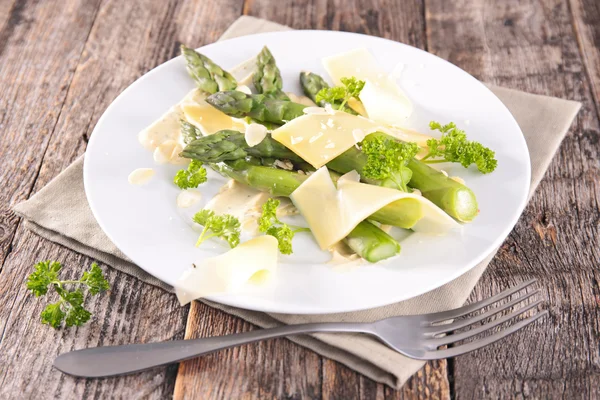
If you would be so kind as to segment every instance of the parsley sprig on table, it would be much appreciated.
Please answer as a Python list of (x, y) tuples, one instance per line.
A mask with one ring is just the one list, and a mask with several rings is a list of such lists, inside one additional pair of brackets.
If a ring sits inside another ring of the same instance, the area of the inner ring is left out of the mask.
[(293, 250), (292, 245), (292, 240), (296, 232), (309, 231), (311, 229), (285, 224), (277, 218), (276, 211), (281, 201), (271, 198), (262, 206), (262, 213), (258, 221), (259, 225), (259, 231), (275, 237), (278, 241), (278, 245), (279, 251), (283, 254), (292, 254)]
[(183, 169), (178, 171), (174, 178), (174, 182), (178, 187), (182, 189), (186, 189), (197, 188), (201, 184), (207, 181), (207, 174), (206, 170), (202, 165), (202, 163), (196, 160), (192, 160), (189, 165), (187, 169)]
[(415, 156), (419, 150), (418, 146), (414, 143), (410, 143), (400, 142), (391, 138), (380, 135), (369, 135), (362, 143), (362, 151), (367, 157), (367, 161), (363, 169), (362, 173), (365, 177), (382, 181), (387, 180), (391, 181), (398, 190), (409, 192), (407, 185), (408, 181), (406, 177), (411, 175), (411, 171), (406, 166), (409, 160)]
[(497, 166), (497, 161), (495, 158), (495, 152), (479, 143), (474, 141), (469, 141), (464, 131), (457, 128), (454, 122), (443, 125), (434, 121), (430, 121), (430, 129), (439, 131), (443, 134), (440, 139), (428, 139), (427, 144), (429, 151), (420, 161), (428, 163), (454, 162), (459, 163), (466, 168), (475, 163), (478, 170), (483, 173), (489, 173), (494, 171)]
[[(58, 329), (64, 321), (66, 327), (81, 326), (91, 318), (91, 313), (83, 307), (85, 296), (83, 288), (87, 288), (87, 292), (92, 296), (109, 289), (109, 285), (104, 277), (100, 268), (96, 263), (92, 264), (90, 269), (84, 272), (80, 280), (60, 280), (58, 275), (63, 265), (56, 261), (40, 261), (34, 267), (34, 272), (29, 276), (26, 284), (28, 289), (37, 297), (46, 295), (52, 286), (61, 298), (58, 302), (47, 305), (41, 314), (41, 322)], [(72, 290), (67, 289), (66, 286), (79, 286), (79, 288)]]
[(354, 77), (347, 78), (345, 77), (340, 79), (343, 86), (338, 86), (321, 89), (317, 94), (315, 99), (317, 104), (323, 102), (328, 103), (338, 110), (347, 112), (351, 110), (350, 108), (346, 106), (349, 99), (353, 97), (358, 99), (359, 95), (365, 84), (365, 82)]
[(204, 226), (204, 228), (195, 246), (199, 246), (206, 240), (213, 237), (218, 237), (228, 242), (231, 248), (236, 247), (240, 241), (240, 223), (238, 219), (231, 215), (227, 214), (221, 215), (216, 215), (212, 210), (204, 209), (196, 213), (193, 218), (194, 222)]

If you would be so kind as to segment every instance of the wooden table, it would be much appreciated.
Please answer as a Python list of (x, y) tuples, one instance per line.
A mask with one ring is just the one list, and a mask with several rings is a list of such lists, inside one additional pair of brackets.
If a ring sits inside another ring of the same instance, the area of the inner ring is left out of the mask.
[[(600, 3), (595, 0), (460, 0), (267, 1), (251, 0), (158, 1), (74, 0), (0, 0), (0, 398), (226, 398), (338, 398), (342, 399), (550, 397), (593, 398), (600, 396), (600, 274), (599, 267), (600, 130)], [(93, 127), (110, 102), (126, 87), (150, 69), (177, 55), (180, 42), (195, 46), (213, 42), (241, 14), (266, 18), (295, 28), (345, 30), (389, 38), (427, 50), (460, 66), (483, 81), (540, 94), (579, 100), (584, 106), (523, 216), (470, 298), (478, 300), (515, 282), (537, 277), (549, 302), (549, 319), (490, 347), (454, 360), (429, 363), (398, 392), (376, 383), (335, 362), (281, 339), (245, 346), (184, 363), (128, 377), (100, 380), (72, 379), (51, 368), (55, 355), (74, 348), (217, 335), (254, 329), (249, 323), (197, 303), (181, 309), (174, 296), (109, 269), (110, 294), (92, 300), (93, 321), (81, 328), (56, 331), (38, 322), (43, 303), (27, 293), (23, 284), (33, 264), (40, 259), (58, 259), (74, 270), (93, 261), (24, 230), (22, 221), (10, 211), (11, 206), (30, 197), (84, 152)]]

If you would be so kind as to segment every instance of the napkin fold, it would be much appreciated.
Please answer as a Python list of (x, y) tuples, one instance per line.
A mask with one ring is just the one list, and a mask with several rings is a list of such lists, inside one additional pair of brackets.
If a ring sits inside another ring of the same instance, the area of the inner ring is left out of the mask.
[[(83, 184), (83, 157), (81, 157), (31, 198), (15, 206), (14, 211), (23, 218), (26, 227), (41, 236), (79, 252), (150, 284), (172, 292), (172, 288), (144, 271), (133, 263), (111, 242), (98, 225), (88, 205)], [(581, 105), (577, 102), (536, 95), (494, 86), (488, 86), (511, 111), (522, 129), (530, 152), (532, 168), (530, 196), (538, 185)], [(334, 321), (345, 322), (368, 322), (392, 316), (427, 313), (445, 310), (463, 305), (496, 251), (481, 263), (457, 279), (433, 291), (409, 300), (390, 305), (357, 312), (317, 315), (300, 315), (265, 313), (241, 309), (205, 301), (209, 305), (242, 318), (261, 327), (273, 327), (285, 324)], [(338, 361), (376, 381), (384, 383), (397, 389), (425, 364), (421, 361), (409, 359), (392, 350), (374, 338), (359, 334), (314, 334), (301, 336), (294, 336), (289, 339), (322, 355)], [(282, 25), (252, 17), (242, 16), (231, 25), (219, 40), (250, 34), (291, 29)]]

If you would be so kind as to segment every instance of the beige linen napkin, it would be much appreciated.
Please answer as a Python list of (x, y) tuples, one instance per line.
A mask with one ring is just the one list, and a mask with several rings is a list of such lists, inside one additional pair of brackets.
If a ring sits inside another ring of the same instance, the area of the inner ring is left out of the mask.
[[(15, 206), (15, 211), (24, 218), (26, 227), (46, 238), (103, 262), (121, 271), (134, 276), (150, 284), (172, 291), (169, 286), (151, 276), (129, 261), (106, 236), (96, 222), (89, 208), (84, 191), (82, 171), (83, 157), (76, 161), (46, 186), (28, 200)], [(512, 112), (524, 133), (530, 152), (532, 165), (531, 192), (534, 191), (581, 105), (576, 102), (529, 94), (513, 90), (489, 86), (492, 90)], [(358, 312), (322, 315), (267, 314), (206, 302), (212, 306), (245, 319), (261, 327), (270, 327), (286, 324), (326, 321), (371, 321), (391, 316), (439, 311), (463, 305), (495, 252), (472, 270), (455, 280), (433, 291), (410, 300), (391, 305)], [(336, 360), (373, 379), (399, 389), (408, 378), (423, 366), (423, 362), (409, 359), (393, 351), (373, 338), (358, 334), (315, 334), (308, 336), (294, 336), (291, 340), (329, 358)], [(225, 39), (253, 33), (291, 29), (282, 25), (251, 17), (240, 17), (220, 38)]]

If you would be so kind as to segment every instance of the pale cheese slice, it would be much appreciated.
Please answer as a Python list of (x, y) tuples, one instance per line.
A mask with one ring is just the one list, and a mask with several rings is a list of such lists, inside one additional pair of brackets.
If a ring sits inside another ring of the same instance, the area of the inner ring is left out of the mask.
[(292, 92), (286, 92), (286, 94), (290, 99), (290, 101), (301, 104), (311, 107), (315, 107), (317, 106), (311, 99), (306, 96), (300, 95), (298, 95)]
[(412, 114), (413, 105), (397, 84), (395, 74), (389, 74), (383, 70), (372, 54), (366, 48), (360, 48), (351, 51), (324, 58), (322, 63), (336, 85), (340, 85), (342, 77), (355, 77), (366, 82), (360, 94), (360, 99), (369, 118), (378, 122), (396, 126), (404, 124), (407, 118)]
[(319, 168), (347, 150), (358, 142), (357, 135), (353, 135), (353, 130), (361, 130), (366, 134), (374, 132), (381, 128), (379, 124), (362, 117), (338, 111), (330, 113), (310, 113), (294, 119), (272, 132), (272, 137), (300, 156), (314, 167)]
[(461, 225), (428, 200), (421, 196), (392, 189), (357, 182), (352, 176), (339, 179), (337, 189), (332, 181), (327, 168), (323, 167), (314, 173), (293, 192), (290, 197), (295, 205), (306, 220), (321, 249), (326, 249), (343, 239), (362, 221), (385, 206), (395, 201), (408, 198), (416, 199), (421, 205), (423, 217), (411, 228), (415, 231), (432, 234), (442, 234), (459, 229)]
[(348, 101), (348, 106), (353, 109), (353, 110), (359, 114), (364, 117), (368, 117), (368, 115), (364, 106), (362, 102), (359, 100), (353, 97), (351, 97)]
[(355, 77), (362, 80), (368, 79), (381, 84), (387, 80), (388, 75), (381, 67), (377, 61), (369, 51), (365, 48), (359, 48), (346, 52), (337, 54), (323, 58), (323, 65), (333, 81), (334, 85), (341, 85), (341, 78), (346, 77)]
[(382, 129), (382, 131), (402, 141), (407, 142), (412, 142), (416, 143), (419, 147), (423, 148), (427, 148), (427, 140), (432, 139), (433, 137), (408, 128), (388, 128)]
[(399, 88), (396, 83), (390, 80), (386, 83), (380, 85), (366, 78), (366, 83), (360, 93), (360, 99), (369, 118), (376, 121), (394, 126), (399, 126), (403, 125), (412, 113), (413, 107), (410, 101)]
[(209, 135), (225, 129), (237, 130), (243, 132), (246, 126), (245, 122), (241, 119), (233, 118), (215, 108), (205, 101), (206, 95), (197, 90), (185, 97), (181, 104), (181, 108), (186, 120), (199, 128), (203, 135)]
[(182, 159), (178, 156), (184, 144), (181, 137), (181, 120), (184, 119), (199, 128), (204, 135), (211, 134), (223, 129), (235, 129), (243, 132), (246, 126), (245, 121), (230, 117), (211, 106), (205, 101), (206, 95), (195, 88), (187, 94), (179, 103), (172, 107), (161, 117), (139, 133), (138, 140), (147, 149), (155, 152), (154, 157), (159, 164), (168, 162), (181, 165)]
[(229, 72), (237, 81), (239, 86), (240, 85), (248, 86), (252, 84), (252, 77), (256, 68), (256, 55), (231, 68)]
[(195, 299), (215, 294), (230, 293), (238, 291), (249, 282), (262, 283), (274, 273), (277, 267), (278, 245), (277, 239), (268, 235), (263, 235), (243, 243), (223, 254), (218, 256), (202, 260), (184, 272), (174, 285), (177, 297), (181, 305), (185, 305)]

